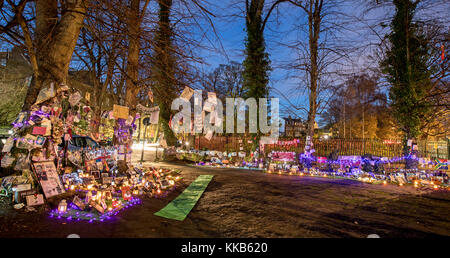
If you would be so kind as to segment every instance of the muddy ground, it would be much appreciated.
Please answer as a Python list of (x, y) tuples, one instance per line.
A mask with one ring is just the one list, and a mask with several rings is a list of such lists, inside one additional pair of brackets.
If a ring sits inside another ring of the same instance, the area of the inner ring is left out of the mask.
[[(378, 234), (381, 238), (400, 237), (429, 237), (450, 236), (450, 191), (421, 191), (411, 187), (372, 185), (350, 180), (275, 175), (246, 170), (205, 168), (190, 167), (180, 163), (175, 164), (159, 163), (159, 166), (170, 166), (182, 169), (183, 183), (165, 199), (143, 199), (143, 204), (121, 212), (110, 222), (69, 222), (48, 217), (48, 212), (42, 209), (37, 212), (16, 211), (12, 209), (0, 209), (0, 237), (65, 237), (73, 232), (83, 238), (90, 237), (262, 237), (270, 237), (274, 238), (287, 237), (303, 238), (308, 237), (353, 237), (364, 238), (371, 234)], [(202, 197), (185, 220), (181, 222), (152, 215), (181, 193), (200, 174), (211, 174), (215, 175)]]

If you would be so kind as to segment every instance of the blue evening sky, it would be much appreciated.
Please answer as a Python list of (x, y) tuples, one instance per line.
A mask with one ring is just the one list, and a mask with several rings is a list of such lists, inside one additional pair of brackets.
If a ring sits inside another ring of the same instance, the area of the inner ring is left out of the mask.
[[(282, 118), (287, 116), (307, 118), (308, 102), (308, 93), (303, 87), (307, 85), (304, 72), (293, 69), (286, 69), (285, 67), (296, 63), (299, 50), (287, 46), (297, 42), (307, 43), (306, 27), (298, 27), (307, 24), (307, 19), (303, 10), (287, 3), (283, 3), (272, 13), (265, 30), (266, 50), (269, 55), (273, 69), (270, 74), (269, 86), (273, 88), (271, 96), (280, 98), (280, 114)], [(208, 64), (201, 67), (205, 70), (210, 72), (220, 64), (226, 64), (230, 61), (242, 62), (244, 58), (244, 40), (246, 35), (245, 30), (244, 8), (245, 0), (228, 3), (224, 1), (213, 1), (209, 8), (216, 16), (212, 18), (214, 28), (219, 39), (217, 39), (212, 29), (207, 23), (202, 27), (217, 49), (209, 50), (203, 50), (199, 53)], [(363, 29), (368, 25), (361, 22), (354, 22), (354, 18), (348, 16), (360, 16), (362, 9), (354, 2), (362, 2), (357, 0), (348, 0), (343, 4), (326, 10), (338, 11), (344, 13), (347, 17), (341, 15), (342, 23), (353, 21), (351, 25), (345, 25), (333, 36), (324, 33), (321, 42), (331, 48), (348, 47), (355, 47), (349, 58), (342, 58), (338, 60), (339, 64), (329, 65), (328, 70), (343, 73), (355, 73), (365, 69), (369, 65), (365, 56), (373, 50), (373, 46), (368, 46), (367, 42), (378, 42), (377, 37)], [(338, 84), (342, 79), (340, 75), (329, 76), (328, 81), (333, 84)], [(371, 17), (373, 19), (365, 22), (370, 23), (383, 11), (377, 10), (366, 15), (366, 18)], [(335, 14), (331, 13), (325, 19), (334, 21)], [(219, 51), (223, 45), (224, 53)], [(329, 58), (336, 58), (334, 54)], [(315, 121), (320, 122), (319, 117)], [(347, 30), (346, 26), (352, 28)], [(358, 45), (363, 46), (358, 49)]]

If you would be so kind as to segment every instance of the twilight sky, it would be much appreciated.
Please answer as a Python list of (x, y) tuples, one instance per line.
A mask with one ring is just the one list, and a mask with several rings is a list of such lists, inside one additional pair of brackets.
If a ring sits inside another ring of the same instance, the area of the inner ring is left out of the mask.
[[(270, 74), (271, 95), (280, 98), (280, 111), (282, 117), (289, 115), (306, 119), (308, 106), (308, 92), (300, 87), (307, 85), (304, 72), (286, 67), (298, 63), (297, 59), (302, 48), (298, 46), (294, 48), (290, 46), (300, 42), (304, 44), (307, 42), (306, 25), (307, 19), (303, 10), (287, 3), (282, 3), (272, 14), (265, 29), (266, 51), (268, 52), (273, 70)], [(338, 31), (332, 33), (324, 32), (321, 42), (324, 46), (340, 51), (344, 47), (350, 56), (341, 59), (334, 53), (329, 54), (329, 58), (336, 58), (338, 63), (328, 66), (329, 73), (328, 83), (338, 84), (342, 77), (337, 75), (331, 76), (331, 72), (348, 73), (358, 72), (369, 65), (365, 56), (374, 48), (366, 43), (371, 42), (378, 42), (377, 36), (367, 33), (366, 24), (356, 21), (354, 16), (360, 16), (362, 11), (361, 7), (355, 4), (358, 0), (349, 0), (342, 3), (338, 6), (325, 6), (325, 11), (329, 13), (325, 20), (324, 28), (340, 26)], [(245, 21), (244, 16), (244, 0), (237, 1), (233, 0), (235, 4), (225, 1), (212, 1), (208, 8), (217, 16), (212, 18), (218, 39), (208, 24), (202, 27), (213, 41), (213, 45), (218, 49), (222, 44), (224, 52), (220, 52), (216, 50), (202, 50), (200, 54), (208, 64), (201, 67), (205, 70), (210, 72), (220, 64), (225, 64), (231, 61), (243, 62), (244, 58)], [(379, 9), (365, 15), (366, 23), (373, 23), (373, 20), (378, 19), (379, 14), (386, 12)], [(337, 21), (342, 24), (330, 24)]]
[[(392, 4), (380, 6), (369, 0), (325, 0), (324, 10), (327, 14), (323, 20), (323, 31), (320, 42), (324, 48), (328, 48), (327, 55), (323, 62), (334, 60), (326, 69), (327, 73), (323, 76), (324, 82), (333, 85), (339, 85), (346, 76), (357, 73), (368, 72), (370, 68), (376, 68), (378, 62), (369, 56), (376, 54), (382, 37), (389, 31), (389, 27), (381, 28), (380, 21), (388, 26), (394, 11)], [(307, 43), (307, 18), (303, 10), (288, 3), (282, 3), (272, 13), (264, 33), (266, 44), (266, 51), (268, 52), (273, 70), (270, 75), (271, 96), (280, 98), (280, 112), (281, 117), (287, 116), (307, 118), (308, 102), (308, 93), (304, 88), (307, 84), (305, 72), (287, 67), (298, 63), (298, 59)], [(201, 66), (204, 71), (211, 71), (220, 64), (226, 64), (230, 61), (242, 62), (244, 58), (245, 23), (244, 16), (245, 0), (211, 0), (205, 5), (215, 16), (210, 19), (214, 25), (215, 34), (209, 22), (202, 21), (201, 32), (194, 29), (194, 34), (205, 35), (209, 40), (200, 39), (216, 48), (212, 50), (203, 50), (199, 53), (208, 64)], [(423, 0), (418, 8), (416, 19), (435, 18), (447, 20), (450, 12), (450, 1), (434, 0)], [(367, 12), (367, 1), (378, 7)], [(323, 100), (329, 98), (333, 92), (327, 92), (322, 95)], [(266, 0), (266, 13), (273, 0)], [(218, 52), (222, 45), (225, 52)], [(320, 117), (315, 120), (320, 123)], [(296, 44), (296, 47), (288, 47)], [(303, 44), (303, 48), (298, 43)]]

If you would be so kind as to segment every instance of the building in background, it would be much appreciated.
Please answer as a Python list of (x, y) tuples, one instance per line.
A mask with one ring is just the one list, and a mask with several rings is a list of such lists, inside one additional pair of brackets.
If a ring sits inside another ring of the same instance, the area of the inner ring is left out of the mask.
[(282, 118), (285, 120), (284, 135), (284, 136), (289, 137), (301, 137), (306, 135), (306, 126), (305, 122), (303, 122), (301, 118), (291, 118), (291, 116), (287, 117), (289, 118)]

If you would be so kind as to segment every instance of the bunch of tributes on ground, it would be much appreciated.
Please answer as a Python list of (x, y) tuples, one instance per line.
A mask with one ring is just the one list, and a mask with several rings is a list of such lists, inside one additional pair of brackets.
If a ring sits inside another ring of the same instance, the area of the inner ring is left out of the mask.
[[(448, 165), (437, 167), (432, 164), (436, 163), (429, 159), (415, 158), (419, 164), (419, 168), (415, 169), (403, 169), (400, 165), (404, 162), (405, 157), (392, 158), (380, 157), (376, 157), (368, 155), (364, 156), (349, 156), (325, 157), (305, 156), (303, 153), (298, 155), (299, 159), (293, 163), (285, 162), (279, 162), (279, 160), (270, 159), (266, 172), (269, 173), (289, 175), (330, 177), (354, 179), (369, 183), (380, 184), (394, 183), (400, 186), (410, 185), (415, 187), (419, 187), (435, 189), (450, 189), (449, 186)], [(280, 152), (274, 151), (271, 156), (278, 156)], [(442, 160), (438, 161), (446, 165), (448, 161)]]
[[(117, 145), (106, 147), (86, 144), (89, 138), (79, 138), (88, 135), (93, 138), (91, 127), (92, 111), (87, 97), (83, 98), (79, 92), (64, 85), (57, 87), (52, 83), (49, 88), (43, 88), (29, 111), (21, 112), (13, 124), (13, 134), (7, 140), (2, 150), (1, 168), (13, 171), (13, 175), (1, 178), (0, 194), (2, 198), (10, 198), (16, 209), (21, 209), (26, 205), (27, 209), (32, 210), (50, 200), (56, 200), (57, 209), (51, 213), (71, 219), (76, 218), (94, 220), (101, 220), (114, 214), (120, 209), (140, 202), (136, 196), (144, 194), (157, 197), (162, 196), (172, 189), (179, 178), (176, 171), (151, 168), (134, 167), (129, 163), (133, 130), (137, 127), (133, 124), (136, 118), (129, 116), (126, 107), (119, 106), (120, 111), (113, 110), (108, 116), (117, 120), (114, 135)], [(77, 137), (84, 142), (81, 146), (73, 142)], [(60, 200), (64, 198), (70, 201)]]
[(195, 165), (200, 166), (214, 167), (225, 168), (235, 168), (257, 170), (262, 170), (264, 167), (264, 158), (259, 158), (259, 154), (257, 151), (249, 153), (251, 154), (246, 156), (246, 152), (241, 151), (239, 152), (231, 152), (209, 151), (200, 151), (194, 150), (186, 151), (182, 150), (178, 150), (176, 155), (179, 160), (185, 160), (195, 162)]
[(118, 213), (121, 209), (129, 207), (140, 203), (138, 196), (145, 196), (158, 198), (164, 197), (175, 188), (176, 182), (180, 180), (179, 171), (164, 169), (158, 169), (151, 167), (136, 167), (128, 164), (124, 167), (120, 166), (112, 171), (108, 172), (103, 171), (99, 174), (94, 173), (74, 173), (62, 175), (62, 179), (65, 189), (74, 196), (70, 204), (63, 203), (51, 212), (50, 216), (59, 218), (63, 217), (70, 220), (77, 220), (102, 221), (109, 218)]
[[(177, 155), (178, 159), (187, 160), (194, 162), (196, 166), (205, 166), (225, 168), (244, 168), (248, 169), (257, 168), (271, 174), (281, 175), (304, 176), (313, 176), (343, 178), (358, 180), (363, 182), (377, 184), (385, 184), (392, 183), (400, 186), (404, 186), (408, 185), (424, 189), (450, 189), (449, 172), (449, 160), (438, 159), (419, 158), (412, 154), (405, 157), (396, 157), (392, 158), (384, 157), (377, 157), (369, 155), (361, 156), (339, 156), (337, 152), (333, 152), (327, 157), (315, 156), (314, 147), (305, 152), (299, 153), (293, 151), (288, 147), (299, 143), (298, 139), (289, 141), (280, 142), (280, 146), (286, 146), (287, 151), (272, 151), (266, 154), (265, 156), (257, 153), (243, 152), (231, 152), (188, 150), (190, 151), (179, 150)], [(417, 162), (418, 166), (416, 169), (404, 169), (405, 160)]]

